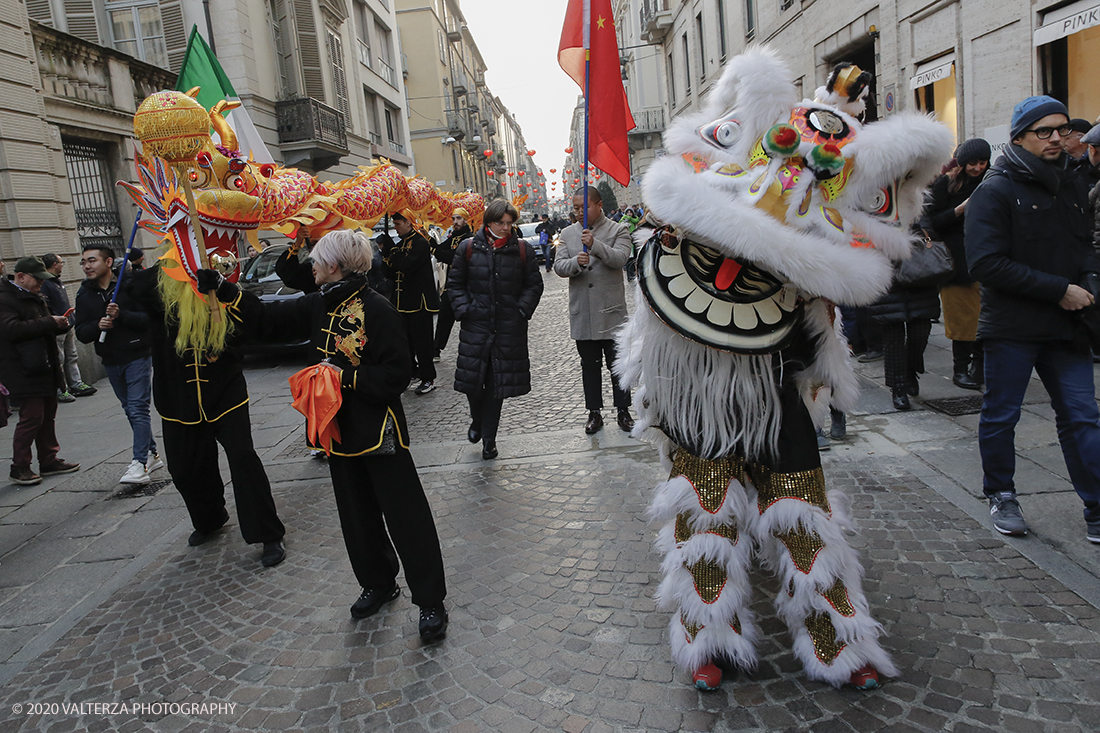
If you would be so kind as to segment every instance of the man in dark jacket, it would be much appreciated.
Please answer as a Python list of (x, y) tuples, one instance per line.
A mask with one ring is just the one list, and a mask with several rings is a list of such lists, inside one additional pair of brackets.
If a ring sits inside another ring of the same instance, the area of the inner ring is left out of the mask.
[[(59, 356), (66, 388), (61, 389), (58, 396), (59, 402), (67, 403), (75, 401), (76, 397), (90, 396), (97, 392), (96, 388), (85, 383), (82, 379), (77, 361), (78, 356), (75, 344), (75, 329), (70, 329), (57, 337)], [(55, 277), (42, 282), (42, 293), (46, 298), (51, 315), (63, 315), (68, 318), (71, 314), (69, 294), (60, 280), (65, 262), (55, 253), (48, 253), (41, 258), (46, 269)]]
[(397, 213), (392, 216), (393, 225), (400, 239), (397, 243), (387, 247), (383, 253), (385, 263), (390, 270), (395, 284), (393, 299), (394, 305), (402, 315), (405, 322), (414, 361), (414, 376), (421, 381), (414, 391), (419, 397), (433, 390), (436, 372), (433, 360), (434, 352), (432, 315), (439, 311), (439, 297), (431, 267), (431, 248), (427, 239), (416, 231), (411, 223), (404, 215)]
[[(455, 250), (461, 242), (470, 237), (473, 233), (467, 221), (469, 214), (464, 208), (459, 207), (454, 210), (452, 217), (453, 226), (447, 238), (433, 248), (433, 254), (437, 261), (450, 268), (453, 261)], [(436, 325), (434, 342), (435, 352), (435, 360), (438, 360), (442, 351), (446, 346), (455, 321), (454, 313), (445, 286), (440, 295), (439, 312)]]
[(1050, 395), (1062, 449), (1073, 486), (1084, 503), (1088, 540), (1100, 544), (1100, 416), (1094, 394), (1092, 360), (1077, 312), (1094, 302), (1091, 293), (1078, 285), (1088, 273), (1100, 272), (1100, 260), (1090, 244), (1086, 183), (1068, 164), (1060, 139), (1071, 131), (1066, 106), (1051, 97), (1030, 97), (1015, 106), (1010, 127), (1011, 143), (969, 200), (965, 222), (965, 246), (970, 273), (982, 284), (978, 336), (985, 348), (986, 389), (979, 427), (979, 445), (983, 464), (985, 493), (996, 530), (1004, 534), (1023, 535), (1029, 531), (1018, 504), (1014, 479), (1014, 430), (1032, 371), (1036, 371)]
[(126, 484), (146, 484), (151, 481), (150, 474), (163, 466), (152, 432), (150, 414), (152, 363), (148, 333), (149, 317), (144, 311), (134, 306), (127, 293), (120, 291), (117, 301), (111, 301), (117, 284), (113, 271), (113, 252), (108, 246), (88, 245), (82, 253), (81, 266), (86, 278), (76, 296), (75, 329), (77, 337), (82, 343), (93, 343), (97, 354), (102, 359), (110, 384), (126, 415), (133, 434), (132, 460), (119, 482)]
[[(55, 419), (58, 403), (57, 394), (63, 383), (55, 336), (71, 328), (67, 317), (49, 315), (45, 299), (41, 294), (41, 283), (54, 277), (38, 257), (23, 257), (15, 264), (13, 280), (0, 279), (0, 379), (11, 395), (20, 401), (19, 421), (13, 434), (13, 454), (10, 475), (12, 483), (23, 485), (40, 484), (42, 477), (79, 471), (80, 465), (63, 461), (58, 457), (59, 447), (55, 432)], [(40, 474), (36, 474), (30, 469), (32, 444), (37, 446)]]

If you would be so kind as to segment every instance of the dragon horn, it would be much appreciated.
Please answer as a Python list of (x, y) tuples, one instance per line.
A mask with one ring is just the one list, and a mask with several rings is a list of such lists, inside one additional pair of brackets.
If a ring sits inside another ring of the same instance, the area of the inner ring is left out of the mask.
[(239, 101), (230, 102), (225, 100), (219, 100), (210, 111), (211, 125), (219, 136), (222, 146), (230, 150), (239, 150), (236, 136), (228, 122), (221, 113), (224, 110), (229, 110), (242, 106)]

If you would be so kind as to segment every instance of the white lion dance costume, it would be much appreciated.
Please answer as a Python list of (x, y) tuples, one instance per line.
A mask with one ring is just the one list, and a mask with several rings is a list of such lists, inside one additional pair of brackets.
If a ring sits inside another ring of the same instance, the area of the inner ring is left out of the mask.
[(675, 610), (670, 628), (673, 662), (694, 674), (697, 687), (713, 690), (722, 677), (714, 662), (752, 668), (757, 630), (750, 606), (749, 568), (754, 551), (782, 583), (775, 607), (794, 637), (794, 650), (809, 676), (837, 686), (850, 682), (864, 688), (878, 686), (877, 674), (899, 674), (877, 640), (882, 627), (871, 617), (861, 587), (862, 567), (844, 535), (850, 521), (844, 495), (825, 489), (811, 411), (821, 420), (831, 404), (845, 411), (855, 406), (858, 389), (845, 345), (834, 324), (832, 303), (858, 305), (872, 302), (890, 286), (894, 261), (907, 257), (912, 241), (907, 225), (918, 216), (924, 187), (950, 155), (951, 135), (943, 126), (919, 114), (902, 114), (864, 126), (855, 117), (863, 108), (869, 76), (850, 64), (837, 67), (815, 101), (798, 101), (785, 64), (768, 49), (754, 48), (730, 62), (702, 114), (676, 120), (663, 137), (669, 155), (651, 165), (642, 188), (650, 213), (663, 223), (639, 254), (639, 306), (619, 337), (619, 374), (636, 391), (640, 417), (634, 434), (657, 442), (671, 478), (657, 487), (650, 517), (663, 523), (656, 545), (664, 555), (658, 601)]

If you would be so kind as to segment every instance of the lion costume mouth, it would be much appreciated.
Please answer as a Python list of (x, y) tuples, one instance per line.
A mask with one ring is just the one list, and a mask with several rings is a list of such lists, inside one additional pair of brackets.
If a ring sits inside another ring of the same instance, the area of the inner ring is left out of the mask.
[(651, 309), (667, 325), (685, 337), (714, 348), (741, 353), (771, 353), (785, 348), (795, 336), (801, 317), (800, 302), (796, 291), (778, 280), (774, 275), (748, 262), (731, 259), (711, 248), (663, 229), (658, 231), (643, 247), (639, 261), (641, 289)]

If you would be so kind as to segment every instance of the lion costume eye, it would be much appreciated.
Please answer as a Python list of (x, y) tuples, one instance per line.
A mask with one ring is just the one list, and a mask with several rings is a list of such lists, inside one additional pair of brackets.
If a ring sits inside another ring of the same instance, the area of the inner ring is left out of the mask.
[(723, 117), (702, 127), (698, 131), (701, 137), (707, 142), (721, 148), (729, 148), (736, 142), (740, 135), (740, 124), (738, 120), (727, 117)]

